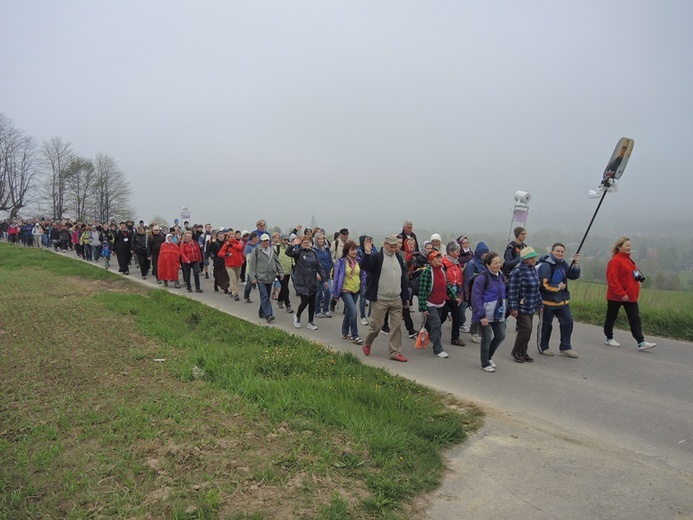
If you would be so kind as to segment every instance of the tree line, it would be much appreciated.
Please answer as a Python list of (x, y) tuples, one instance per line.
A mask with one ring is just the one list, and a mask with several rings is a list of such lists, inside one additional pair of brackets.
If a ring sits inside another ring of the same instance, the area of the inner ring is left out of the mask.
[(11, 221), (30, 210), (36, 216), (59, 220), (69, 217), (79, 221), (95, 220), (99, 222), (106, 222), (110, 219), (122, 220), (131, 218), (133, 211), (130, 205), (131, 187), (113, 157), (100, 153), (92, 159), (83, 157), (74, 150), (70, 142), (58, 136), (41, 142), (17, 128), (12, 120), (0, 112), (0, 213), (6, 213)]

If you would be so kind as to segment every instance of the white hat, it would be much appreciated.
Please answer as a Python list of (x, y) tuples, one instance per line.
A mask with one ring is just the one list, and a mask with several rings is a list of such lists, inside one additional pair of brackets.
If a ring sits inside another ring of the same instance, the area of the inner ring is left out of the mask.
[(268, 241), (270, 240), (270, 236), (266, 233), (263, 233), (260, 238), (261, 241)]

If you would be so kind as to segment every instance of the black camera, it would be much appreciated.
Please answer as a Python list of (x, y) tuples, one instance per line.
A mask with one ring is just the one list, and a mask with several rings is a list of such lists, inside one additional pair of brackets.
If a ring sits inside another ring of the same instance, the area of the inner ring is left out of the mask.
[(639, 282), (644, 282), (646, 278), (645, 277), (643, 273), (638, 269), (634, 269), (633, 272), (634, 279)]

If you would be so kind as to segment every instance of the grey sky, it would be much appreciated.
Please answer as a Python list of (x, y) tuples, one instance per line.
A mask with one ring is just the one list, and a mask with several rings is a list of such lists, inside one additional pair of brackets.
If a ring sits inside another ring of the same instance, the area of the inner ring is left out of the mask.
[(101, 152), (114, 157), (132, 184), (137, 215), (146, 220), (159, 213), (171, 221), (187, 204), (195, 221), (249, 228), (260, 216), (283, 228), (308, 223), (313, 212), (319, 224), (332, 230), (346, 224), (366, 229), (400, 225), (403, 217), (430, 228), (445, 222), (449, 228), (470, 231), (471, 226), (506, 230), (516, 189), (533, 193), (528, 227), (558, 227), (557, 212), (569, 212), (571, 226), (584, 228), (597, 203), (583, 195), (586, 187), (595, 188), (620, 137), (635, 138), (634, 151), (617, 193), (606, 197), (603, 217), (676, 215), (690, 220), (690, 161), (693, 77), (693, 2), (587, 1), (367, 1), (65, 2), (5, 1), (0, 41), (3, 51), (0, 108), (20, 128), (42, 140), (61, 135), (87, 158)]

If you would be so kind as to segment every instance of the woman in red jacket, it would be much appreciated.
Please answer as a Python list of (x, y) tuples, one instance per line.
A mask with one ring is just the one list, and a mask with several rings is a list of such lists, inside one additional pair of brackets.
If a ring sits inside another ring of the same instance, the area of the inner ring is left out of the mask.
[(219, 251), (219, 256), (224, 258), (227, 272), (229, 276), (229, 291), (230, 295), (235, 301), (239, 301), (238, 288), (238, 283), (240, 278), (242, 266), (244, 262), (244, 257), (243, 253), (244, 245), (242, 241), (238, 239), (233, 230), (230, 230), (227, 236), (227, 240)]
[(182, 267), (184, 278), (188, 292), (192, 292), (191, 283), (191, 271), (194, 277), (195, 287), (198, 294), (203, 292), (200, 286), (200, 264), (202, 261), (202, 254), (199, 245), (192, 238), (192, 232), (186, 231), (183, 236), (183, 240), (180, 244), (180, 248)]
[(173, 243), (173, 236), (167, 233), (164, 243), (161, 244), (158, 256), (157, 275), (158, 279), (163, 281), (164, 287), (168, 287), (168, 281), (175, 281), (175, 288), (180, 288), (178, 277), (178, 272), (180, 268), (180, 250), (178, 244)]
[(620, 237), (612, 248), (612, 258), (608, 264), (606, 273), (607, 289), (607, 309), (604, 327), (604, 332), (606, 337), (605, 344), (616, 347), (621, 345), (613, 339), (613, 327), (622, 305), (625, 309), (632, 335), (638, 343), (638, 349), (642, 351), (653, 348), (657, 344), (645, 341), (643, 336), (639, 311), (638, 300), (640, 284), (645, 279), (631, 258), (631, 243), (628, 237)]

